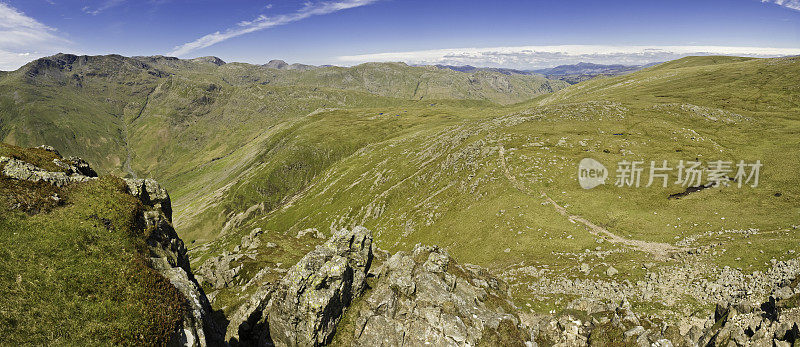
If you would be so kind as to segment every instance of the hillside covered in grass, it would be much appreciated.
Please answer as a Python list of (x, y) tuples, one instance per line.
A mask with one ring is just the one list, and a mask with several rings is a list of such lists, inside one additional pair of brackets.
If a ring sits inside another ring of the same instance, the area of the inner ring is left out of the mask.
[[(363, 226), (372, 231), (374, 246), (389, 253), (413, 251), (416, 244), (437, 245), (457, 262), (480, 265), (507, 283), (515, 304), (531, 325), (553, 313), (614, 311), (621, 302), (648, 320), (625, 328), (657, 329), (664, 322), (680, 322), (683, 337), (694, 327), (703, 332), (717, 302), (746, 301), (758, 305), (796, 278), (800, 220), (800, 176), (799, 59), (791, 58), (688, 57), (622, 76), (596, 78), (567, 87), (533, 76), (508, 76), (484, 71), (473, 74), (399, 64), (366, 64), (350, 68), (287, 70), (204, 59), (188, 61), (162, 57), (133, 58), (59, 56), (38, 61), (2, 77), (0, 87), (0, 137), (11, 143), (34, 145), (44, 141), (63, 147), (65, 152), (94, 158), (103, 172), (158, 178), (171, 192), (176, 230), (188, 244), (191, 264), (213, 307), (231, 318), (249, 310), (253, 300), (278, 283), (296, 263), (338, 231)], [(649, 186), (645, 175), (639, 187), (615, 186), (618, 162), (641, 161), (646, 175), (652, 162), (671, 166), (670, 179)], [(610, 170), (607, 183), (586, 191), (578, 183), (578, 162), (592, 157)], [(676, 181), (679, 162), (698, 162), (701, 178), (695, 186)], [(715, 160), (733, 163), (719, 187), (709, 186), (710, 167)], [(760, 182), (736, 176), (735, 163), (760, 163)]]
[[(78, 159), (63, 158), (55, 151), (45, 148), (24, 148), (0, 143), (0, 256), (3, 260), (0, 270), (0, 308), (2, 323), (0, 333), (4, 344), (23, 345), (58, 344), (63, 345), (87, 344), (96, 345), (163, 345), (199, 340), (197, 336), (203, 336), (203, 322), (192, 322), (195, 318), (190, 300), (205, 300), (205, 296), (190, 297), (175, 285), (191, 285), (191, 272), (180, 275), (167, 275), (174, 268), (184, 272), (176, 262), (186, 261), (182, 244), (165, 220), (162, 211), (155, 209), (150, 200), (130, 193), (137, 181), (126, 181), (113, 176), (94, 177)], [(179, 249), (163, 247), (157, 240), (172, 242)]]

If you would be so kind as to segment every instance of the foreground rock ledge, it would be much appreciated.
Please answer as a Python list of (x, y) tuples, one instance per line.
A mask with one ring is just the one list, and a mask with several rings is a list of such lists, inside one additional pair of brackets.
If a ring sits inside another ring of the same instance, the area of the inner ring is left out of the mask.
[(372, 237), (369, 231), (362, 227), (356, 227), (352, 231), (342, 230), (334, 234), (332, 238), (302, 258), (279, 283), (267, 307), (270, 336), (277, 346), (319, 346), (329, 342), (345, 310), (357, 296), (361, 295), (366, 283), (366, 277), (373, 259), (372, 244)]
[(522, 346), (531, 339), (529, 330), (521, 324), (515, 308), (508, 295), (505, 284), (493, 277), (483, 268), (472, 265), (459, 265), (443, 250), (437, 247), (417, 245), (412, 252), (398, 252), (386, 261), (375, 286), (361, 303), (356, 316), (352, 346), (394, 346), (398, 345), (417, 346), (427, 345), (438, 346), (452, 346), (501, 345)]

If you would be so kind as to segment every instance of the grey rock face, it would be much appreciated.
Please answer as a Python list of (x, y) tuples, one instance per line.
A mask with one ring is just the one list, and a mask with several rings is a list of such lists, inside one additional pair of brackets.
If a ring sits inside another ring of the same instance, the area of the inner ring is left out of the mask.
[(234, 284), (241, 269), (241, 265), (237, 266), (232, 266), (233, 263), (245, 256), (240, 253), (233, 253), (226, 252), (216, 257), (209, 258), (197, 270), (198, 276), (202, 282), (207, 282), (215, 289), (219, 289), (228, 287)]
[[(217, 345), (224, 342), (224, 333), (216, 326), (211, 318), (212, 309), (209, 301), (193, 275), (190, 267), (185, 245), (173, 228), (170, 220), (162, 210), (158, 209), (144, 212), (144, 219), (147, 227), (150, 232), (147, 243), (150, 254), (151, 265), (173, 284), (184, 296), (189, 308), (183, 319), (183, 327), (179, 341), (186, 346), (202, 346)], [(159, 204), (149, 206), (154, 208), (161, 205)]]
[(212, 64), (217, 66), (221, 66), (226, 64), (226, 62), (219, 58), (214, 56), (207, 56), (205, 57), (200, 57), (192, 59), (192, 61)]
[(260, 228), (254, 228), (250, 234), (243, 237), (241, 242), (240, 249), (250, 250), (258, 248), (261, 244), (259, 237), (265, 232)]
[(159, 183), (152, 179), (124, 179), (129, 189), (130, 193), (138, 198), (147, 206), (151, 206), (163, 212), (170, 221), (172, 218), (172, 211), (170, 198), (166, 190)]
[[(481, 268), (474, 266), (461, 266), (455, 263), (447, 252), (438, 248), (417, 245), (412, 252), (398, 252), (386, 261), (374, 287), (359, 305), (352, 345), (365, 346), (397, 346), (401, 345), (416, 346), (420, 345), (451, 346), (476, 345), (480, 342), (490, 345), (506, 341), (522, 344), (531, 336), (526, 329), (520, 327), (519, 318), (511, 312), (513, 306), (509, 301), (504, 285)], [(510, 331), (510, 336), (499, 336)]]
[(233, 252), (226, 251), (219, 255), (208, 259), (196, 269), (198, 276), (198, 282), (210, 284), (213, 289), (220, 289), (243, 284), (244, 279), (239, 278), (239, 273), (243, 267), (242, 265), (235, 266), (232, 264), (246, 257), (254, 257), (257, 253), (257, 249), (261, 244), (259, 236), (263, 234), (263, 230), (259, 228), (255, 228), (250, 234), (243, 237), (240, 244), (234, 248)]
[[(537, 323), (530, 326), (538, 341), (545, 341), (552, 344), (570, 346), (582, 346), (588, 343), (606, 343), (611, 340), (592, 341), (593, 334), (599, 329), (606, 331), (613, 331), (626, 343), (644, 346), (771, 346), (794, 345), (800, 341), (800, 292), (792, 281), (787, 281), (764, 302), (751, 305), (750, 301), (736, 300), (727, 301), (717, 304), (714, 315), (706, 318), (690, 317), (675, 326), (671, 324), (656, 324), (647, 317), (637, 317), (628, 302), (624, 300), (614, 309), (604, 308), (599, 304), (592, 306), (600, 309), (588, 310), (584, 299), (569, 305), (573, 309), (583, 311), (591, 315), (590, 321), (583, 322), (570, 315), (555, 317), (551, 315), (540, 316)], [(789, 292), (795, 293), (787, 297)]]
[[(733, 344), (740, 346), (769, 346), (796, 345), (800, 340), (800, 308), (797, 303), (800, 298), (800, 293), (784, 299), (777, 299), (775, 295), (770, 296), (767, 301), (758, 306), (726, 303), (717, 305), (713, 325), (705, 331), (699, 343), (710, 346), (725, 346)], [(778, 289), (775, 293), (794, 289), (788, 285)]]
[(275, 286), (264, 286), (251, 296), (247, 302), (238, 308), (230, 318), (230, 322), (226, 336), (231, 346), (268, 346), (271, 342), (269, 335), (269, 330), (267, 321), (266, 308), (271, 298)]
[(35, 147), (53, 153), (59, 156), (60, 156), (60, 154), (54, 147), (47, 145), (42, 145)]
[(618, 274), (618, 270), (616, 269), (612, 266), (613, 267), (609, 267), (606, 271), (606, 274), (609, 276), (613, 276), (617, 274)]
[(150, 179), (126, 179), (131, 194), (139, 198), (150, 210), (144, 212), (143, 217), (146, 227), (150, 231), (147, 243), (150, 254), (151, 265), (173, 284), (186, 297), (188, 309), (183, 320), (183, 327), (179, 341), (186, 346), (212, 346), (224, 344), (224, 332), (216, 325), (211, 317), (212, 310), (209, 300), (193, 275), (185, 246), (172, 226), (170, 198), (166, 190), (155, 181)]
[(303, 64), (295, 63), (291, 65), (282, 60), (272, 60), (262, 66), (264, 67), (282, 70), (294, 70), (307, 71), (312, 70), (318, 68), (317, 66)]
[(316, 346), (328, 343), (341, 317), (354, 298), (361, 294), (365, 286), (367, 274), (373, 260), (371, 232), (362, 227), (357, 227), (350, 231), (344, 229), (337, 232), (325, 243), (303, 257), (287, 274), (279, 283), (267, 307), (270, 336), (277, 346)]
[(97, 178), (87, 176), (81, 173), (85, 169), (81, 169), (71, 165), (65, 161), (55, 160), (56, 165), (68, 168), (65, 172), (53, 172), (45, 170), (23, 161), (16, 159), (0, 156), (0, 168), (2, 168), (2, 174), (14, 179), (36, 182), (42, 181), (61, 187), (67, 184), (77, 182), (84, 182)]
[(71, 156), (65, 161), (55, 160), (54, 163), (59, 166), (67, 169), (68, 174), (78, 174), (90, 177), (98, 177), (97, 173), (93, 170), (87, 162), (82, 159), (77, 157)]

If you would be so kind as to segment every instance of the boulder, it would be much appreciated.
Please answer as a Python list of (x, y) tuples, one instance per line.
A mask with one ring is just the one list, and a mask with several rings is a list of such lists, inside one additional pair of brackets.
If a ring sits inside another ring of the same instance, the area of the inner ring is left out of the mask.
[(265, 311), (274, 290), (274, 286), (268, 285), (260, 288), (254, 294), (250, 296), (249, 300), (239, 307), (230, 318), (226, 339), (231, 346), (266, 346), (272, 344), (269, 334), (266, 311)]
[(343, 314), (354, 298), (361, 294), (366, 284), (366, 277), (373, 259), (371, 233), (363, 227), (357, 227), (352, 230), (339, 230), (328, 241), (306, 255), (296, 264), (278, 284), (267, 307), (270, 336), (277, 346), (319, 346), (329, 342)]
[(520, 319), (512, 313), (513, 307), (502, 282), (488, 275), (488, 271), (475, 266), (459, 266), (443, 249), (417, 245), (412, 252), (398, 252), (386, 261), (373, 288), (359, 304), (357, 311), (352, 346), (395, 345), (427, 345), (446, 346), (451, 345), (506, 344), (519, 345), (530, 339), (530, 333), (524, 328), (520, 328)]
[[(2, 170), (0, 173), (14, 179), (36, 182), (42, 181), (60, 187), (70, 183), (79, 182), (85, 182), (97, 178), (87, 176), (80, 173), (79, 169), (76, 168), (72, 169), (66, 168), (64, 173), (60, 171), (54, 172), (48, 171), (21, 160), (0, 156), (0, 167)], [(68, 164), (57, 159), (53, 162), (60, 166), (67, 166)]]
[(130, 193), (138, 198), (146, 205), (160, 210), (165, 214), (168, 219), (172, 220), (172, 212), (171, 201), (168, 192), (156, 181), (152, 179), (134, 179), (126, 178), (125, 181), (128, 186)]

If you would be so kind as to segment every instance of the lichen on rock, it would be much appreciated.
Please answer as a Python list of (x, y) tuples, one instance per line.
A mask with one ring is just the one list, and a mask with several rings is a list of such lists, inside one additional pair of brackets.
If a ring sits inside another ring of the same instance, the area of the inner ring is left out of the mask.
[(302, 258), (279, 283), (266, 310), (269, 315), (269, 328), (270, 336), (276, 345), (297, 346), (323, 345), (329, 342), (344, 312), (354, 299), (364, 291), (367, 275), (373, 259), (371, 232), (362, 227), (356, 227), (351, 230), (344, 229), (335, 233), (332, 238)]

